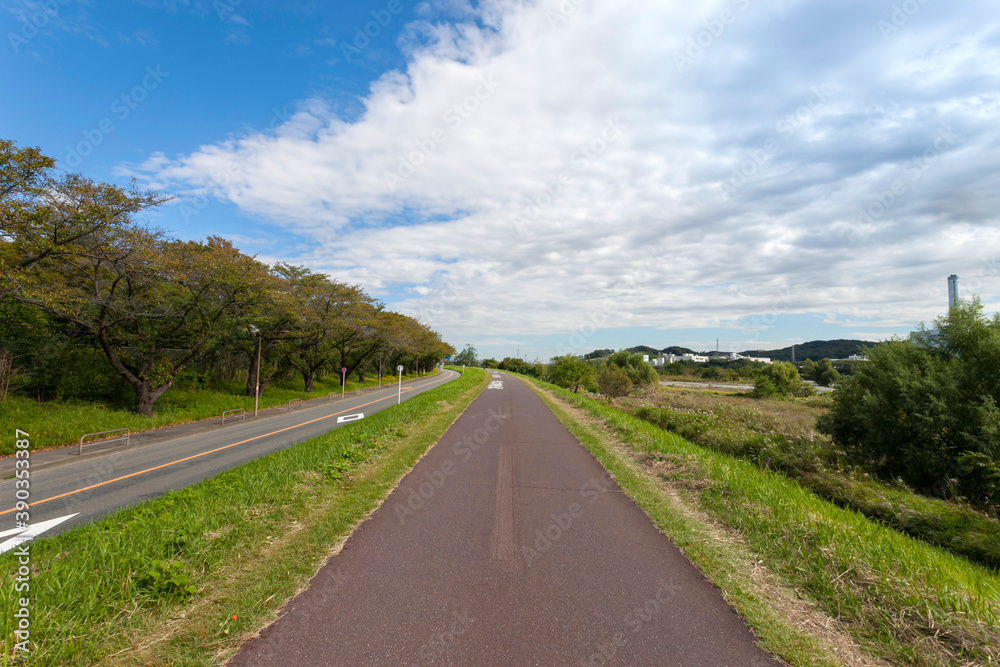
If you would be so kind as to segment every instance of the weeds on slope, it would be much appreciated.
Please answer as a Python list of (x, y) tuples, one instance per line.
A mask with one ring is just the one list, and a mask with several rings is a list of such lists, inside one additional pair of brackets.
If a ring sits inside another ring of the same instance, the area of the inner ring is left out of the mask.
[(685, 392), (661, 391), (623, 402), (623, 407), (634, 416), (703, 446), (738, 457), (766, 470), (777, 470), (823, 497), (843, 507), (853, 509), (888, 526), (985, 566), (1000, 568), (1000, 521), (964, 504), (932, 498), (915, 493), (901, 483), (890, 485), (877, 481), (849, 463), (827, 438), (815, 430), (815, 419), (823, 410), (822, 400), (758, 402), (741, 396), (695, 395)]

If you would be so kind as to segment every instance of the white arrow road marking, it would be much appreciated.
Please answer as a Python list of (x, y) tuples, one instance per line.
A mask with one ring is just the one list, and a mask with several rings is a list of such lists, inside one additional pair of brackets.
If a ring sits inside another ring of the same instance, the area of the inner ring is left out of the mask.
[(337, 423), (346, 423), (360, 420), (364, 418), (364, 413), (359, 413), (357, 414), (342, 416), (338, 418)]
[(31, 525), (24, 529), (18, 528), (0, 533), (0, 538), (19, 533), (14, 537), (0, 544), (0, 554), (15, 548), (26, 542), (30, 541), (46, 531), (78, 515), (78, 513), (73, 514)]
[(16, 528), (0, 532), (0, 539), (23, 532), (27, 528)]

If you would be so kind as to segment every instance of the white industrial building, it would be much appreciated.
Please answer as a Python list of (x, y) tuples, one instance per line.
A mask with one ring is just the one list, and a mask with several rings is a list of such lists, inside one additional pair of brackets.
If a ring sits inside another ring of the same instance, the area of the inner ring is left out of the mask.
[[(707, 363), (713, 358), (706, 355), (688, 354), (677, 355), (671, 354), (664, 354), (650, 362), (655, 366), (660, 366), (681, 361), (688, 361), (696, 363)], [(771, 358), (761, 357), (753, 357), (740, 355), (736, 353), (732, 353), (728, 357), (724, 357), (726, 360), (733, 361), (741, 359), (745, 359), (749, 361), (768, 364), (772, 363)]]

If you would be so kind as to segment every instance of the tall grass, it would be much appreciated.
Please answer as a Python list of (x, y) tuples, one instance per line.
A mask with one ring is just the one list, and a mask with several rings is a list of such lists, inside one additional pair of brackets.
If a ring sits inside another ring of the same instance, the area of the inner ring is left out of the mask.
[[(997, 574), (825, 500), (781, 474), (765, 470), (734, 456), (702, 447), (598, 401), (546, 385), (547, 390), (599, 420), (629, 447), (633, 458), (653, 457), (673, 464), (664, 467), (663, 478), (689, 490), (714, 517), (739, 532), (745, 540), (787, 584), (808, 594), (826, 613), (843, 621), (863, 646), (890, 659), (913, 665), (1000, 665), (1000, 578)], [(615, 465), (615, 454), (606, 449), (591, 449), (606, 466)]]
[[(31, 544), (31, 602), (32, 664), (51, 665), (89, 664), (120, 652), (122, 663), (146, 662), (133, 655), (136, 644), (160, 633), (168, 621), (179, 637), (165, 642), (149, 664), (210, 664), (221, 647), (234, 650), (243, 634), (258, 629), (281, 603), (308, 580), (336, 542), (381, 501), (403, 475), (485, 385), (484, 373), (477, 371), (345, 427), (246, 464), (199, 483)], [(13, 657), (11, 636), (16, 597), (10, 582), (19, 564), (9, 553), (0, 557), (0, 622), (6, 660)]]
[(1000, 568), (1000, 522), (966, 505), (919, 495), (901, 485), (888, 487), (849, 465), (843, 454), (835, 450), (829, 439), (806, 431), (801, 424), (789, 424), (790, 420), (766, 414), (753, 406), (726, 401), (724, 397), (704, 398), (695, 405), (671, 406), (629, 405), (628, 411), (635, 416), (689, 440), (717, 451), (739, 457), (759, 467), (777, 470), (823, 497), (841, 506), (856, 510), (872, 519), (976, 562), (994, 568)]

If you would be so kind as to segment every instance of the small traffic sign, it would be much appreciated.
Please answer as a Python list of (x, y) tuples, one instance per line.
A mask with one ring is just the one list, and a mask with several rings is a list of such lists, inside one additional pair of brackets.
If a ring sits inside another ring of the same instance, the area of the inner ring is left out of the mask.
[(400, 372), (402, 372), (404, 369), (405, 368), (401, 365), (398, 365), (396, 370)]

